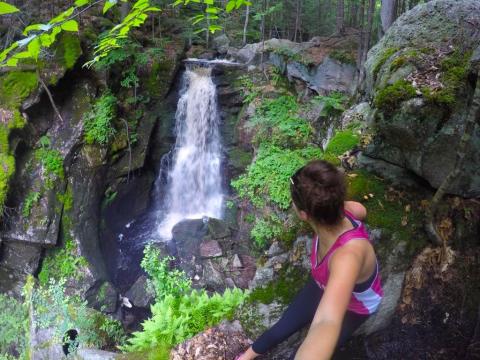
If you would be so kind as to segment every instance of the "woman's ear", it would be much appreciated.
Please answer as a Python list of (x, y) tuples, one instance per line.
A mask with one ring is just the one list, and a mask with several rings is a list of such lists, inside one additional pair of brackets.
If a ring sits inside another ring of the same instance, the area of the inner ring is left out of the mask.
[(309, 218), (308, 214), (304, 211), (303, 210), (299, 210), (298, 213), (299, 218), (303, 221), (308, 221), (309, 219)]

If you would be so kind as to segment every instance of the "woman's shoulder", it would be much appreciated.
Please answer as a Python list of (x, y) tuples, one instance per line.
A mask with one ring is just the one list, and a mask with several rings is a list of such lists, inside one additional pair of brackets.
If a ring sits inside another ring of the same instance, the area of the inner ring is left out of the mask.
[(346, 213), (348, 213), (356, 219), (363, 221), (366, 217), (367, 215), (367, 211), (365, 207), (361, 203), (354, 201), (345, 201), (344, 205), (344, 209)]

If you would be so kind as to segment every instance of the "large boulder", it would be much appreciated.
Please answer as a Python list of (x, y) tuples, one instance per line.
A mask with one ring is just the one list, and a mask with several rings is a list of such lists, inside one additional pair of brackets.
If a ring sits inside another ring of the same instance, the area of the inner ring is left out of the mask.
[[(465, 121), (473, 95), (475, 83), (470, 75), (472, 51), (480, 45), (480, 33), (476, 30), (480, 13), (480, 2), (473, 0), (458, 1), (448, 0), (435, 0), (418, 6), (401, 16), (378, 43), (370, 50), (366, 64), (365, 91), (373, 102), (374, 119), (373, 123), (374, 135), (364, 154), (368, 157), (402, 168), (424, 179), (433, 187), (438, 188), (455, 165), (457, 148), (465, 126)], [(480, 196), (480, 132), (478, 124), (469, 143), (470, 147), (459, 175), (447, 190), (448, 193), (469, 197)], [(369, 167), (380, 172), (382, 168), (391, 168), (384, 165), (376, 166), (367, 160)]]

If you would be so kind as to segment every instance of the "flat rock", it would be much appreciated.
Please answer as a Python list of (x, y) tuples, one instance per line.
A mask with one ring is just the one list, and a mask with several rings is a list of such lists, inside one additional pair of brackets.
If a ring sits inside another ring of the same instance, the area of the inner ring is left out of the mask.
[(223, 253), (218, 241), (214, 240), (210, 240), (208, 241), (203, 241), (200, 245), (200, 256), (206, 258), (208, 258), (219, 257), (223, 255)]

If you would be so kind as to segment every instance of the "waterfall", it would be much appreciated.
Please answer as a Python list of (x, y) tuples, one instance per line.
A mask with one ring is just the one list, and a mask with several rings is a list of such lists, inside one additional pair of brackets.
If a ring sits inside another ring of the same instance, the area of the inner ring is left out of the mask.
[[(162, 219), (158, 227), (158, 234), (164, 240), (171, 240), (171, 232), (174, 225), (183, 219), (192, 218), (201, 218), (205, 216), (220, 218), (222, 214), (223, 201), (221, 171), (221, 146), (219, 132), (219, 116), (217, 106), (216, 88), (212, 80), (210, 68), (198, 68), (187, 69), (184, 75), (184, 82), (175, 117), (176, 121), (175, 129), (176, 137), (176, 143), (170, 156), (172, 160), (163, 162), (170, 164), (167, 170), (165, 194), (162, 204)], [(161, 182), (162, 170), (157, 181)]]

